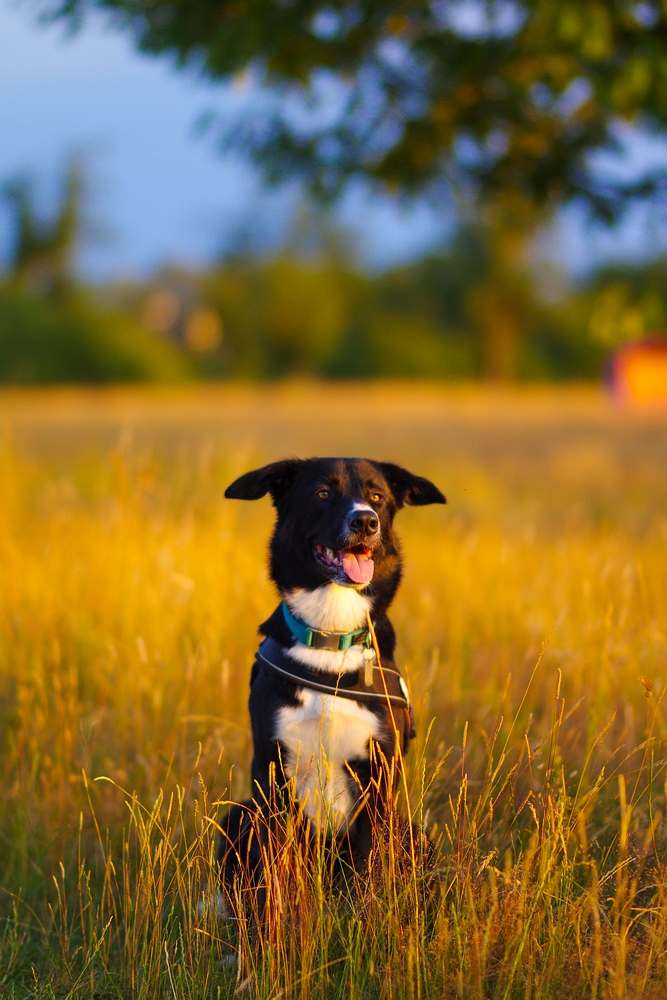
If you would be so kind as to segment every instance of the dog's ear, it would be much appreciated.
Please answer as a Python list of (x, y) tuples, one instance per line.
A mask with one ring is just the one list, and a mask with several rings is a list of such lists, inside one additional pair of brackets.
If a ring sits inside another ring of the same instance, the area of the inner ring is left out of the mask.
[(429, 480), (423, 477), (415, 475), (397, 464), (377, 462), (376, 465), (390, 486), (397, 505), (400, 509), (405, 504), (413, 505), (446, 504), (446, 498), (438, 488)]
[(275, 504), (287, 491), (292, 484), (301, 463), (299, 459), (286, 459), (281, 461), (275, 462), (245, 474), (236, 479), (225, 491), (224, 497), (231, 499), (256, 500), (270, 493)]

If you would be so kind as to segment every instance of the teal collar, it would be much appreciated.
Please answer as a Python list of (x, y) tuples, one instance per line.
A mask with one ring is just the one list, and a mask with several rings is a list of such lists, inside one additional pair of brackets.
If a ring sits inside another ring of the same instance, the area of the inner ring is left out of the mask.
[(345, 651), (353, 646), (362, 645), (369, 647), (372, 641), (367, 627), (348, 632), (326, 631), (314, 629), (292, 614), (284, 600), (281, 605), (284, 618), (287, 625), (294, 637), (305, 646), (317, 649), (327, 649), (333, 651)]

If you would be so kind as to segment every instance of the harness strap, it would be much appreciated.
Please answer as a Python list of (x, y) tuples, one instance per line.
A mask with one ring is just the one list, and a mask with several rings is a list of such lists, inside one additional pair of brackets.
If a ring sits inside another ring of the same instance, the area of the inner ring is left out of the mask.
[(278, 654), (277, 659), (285, 659), (276, 643), (270, 637), (261, 644), (256, 654), (258, 659), (272, 671), (295, 685), (315, 690), (328, 695), (351, 699), (362, 703), (375, 701), (388, 702), (409, 710), (410, 705), (406, 683), (397, 669), (373, 665), (373, 685), (367, 687), (359, 671), (352, 671), (336, 677), (335, 683), (327, 684), (320, 674), (316, 674), (295, 663), (292, 670), (280, 665), (270, 658), (274, 646)]

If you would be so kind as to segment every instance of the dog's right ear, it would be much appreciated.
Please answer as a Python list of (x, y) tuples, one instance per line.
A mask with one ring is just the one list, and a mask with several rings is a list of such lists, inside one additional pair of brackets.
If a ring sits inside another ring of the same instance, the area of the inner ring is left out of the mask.
[(225, 491), (224, 496), (230, 499), (255, 500), (264, 496), (269, 492), (275, 504), (293, 483), (301, 463), (299, 459), (294, 458), (275, 462), (245, 474), (236, 479)]

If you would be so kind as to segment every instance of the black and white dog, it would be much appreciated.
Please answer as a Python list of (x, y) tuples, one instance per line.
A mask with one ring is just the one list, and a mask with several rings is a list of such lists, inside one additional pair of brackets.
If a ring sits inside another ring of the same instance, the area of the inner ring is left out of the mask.
[(371, 850), (373, 829), (383, 805), (377, 773), (379, 760), (392, 761), (399, 746), (404, 753), (413, 734), (407, 689), (394, 664), (395, 633), (386, 613), (401, 580), (401, 559), (392, 524), (398, 508), (447, 502), (435, 485), (395, 464), (352, 458), (314, 458), (281, 460), (239, 477), (225, 492), (226, 498), (256, 500), (270, 493), (277, 515), (270, 547), (270, 573), (283, 601), (258, 631), (264, 636), (252, 670), (249, 704), (254, 746), (252, 769), (253, 801), (234, 806), (223, 821), (220, 854), (223, 885), (229, 889), (240, 866), (251, 872), (260, 866), (261, 853), (256, 831), (258, 813), (265, 812), (276, 787), (285, 789), (290, 782), (303, 816), (337, 841), (355, 868), (362, 866)]

